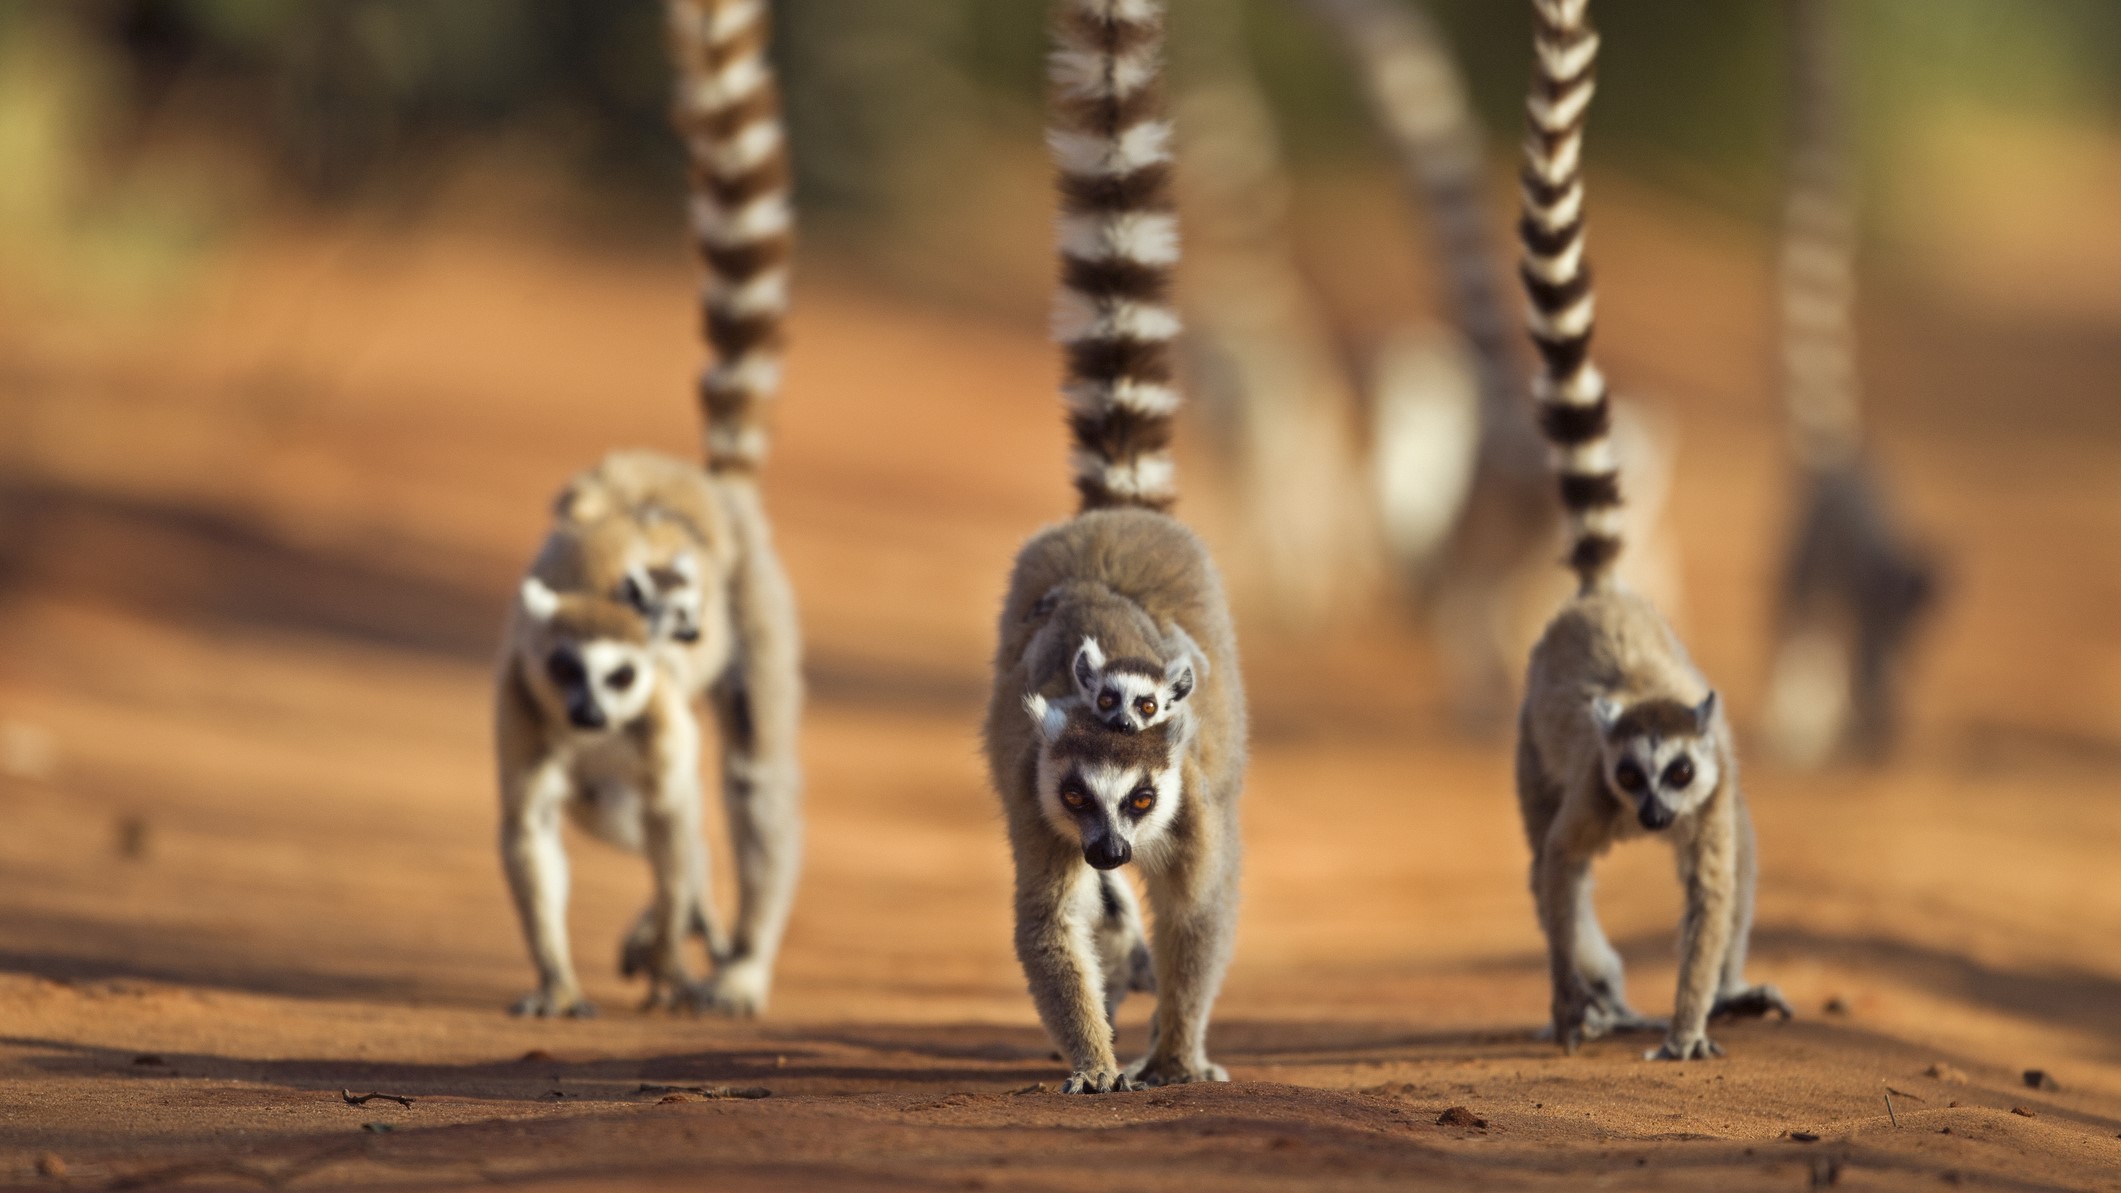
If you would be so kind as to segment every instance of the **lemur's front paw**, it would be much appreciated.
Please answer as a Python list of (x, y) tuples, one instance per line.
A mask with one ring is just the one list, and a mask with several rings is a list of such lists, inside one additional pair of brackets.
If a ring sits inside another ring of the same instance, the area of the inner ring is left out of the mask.
[(764, 965), (748, 960), (725, 964), (705, 981), (690, 988), (689, 1001), (694, 1011), (709, 1012), (735, 1018), (752, 1018), (764, 1012), (770, 990), (770, 975)]
[(1763, 984), (1742, 989), (1717, 998), (1710, 1012), (1710, 1019), (1733, 1018), (1762, 1018), (1772, 1013), (1786, 1022), (1794, 1016), (1793, 1008), (1775, 986)]
[(1107, 1068), (1078, 1070), (1073, 1072), (1061, 1086), (1061, 1092), (1069, 1094), (1096, 1094), (1114, 1092), (1132, 1092), (1142, 1088), (1141, 1084), (1119, 1070)]
[(1128, 1067), (1128, 1077), (1148, 1087), (1209, 1082), (1228, 1082), (1230, 1078), (1226, 1070), (1203, 1056), (1189, 1061), (1172, 1058), (1147, 1057)]
[(1723, 1056), (1724, 1050), (1705, 1035), (1686, 1037), (1676, 1035), (1668, 1038), (1659, 1048), (1648, 1051), (1643, 1055), (1645, 1060), (1678, 1061), (1700, 1060)]
[(583, 1019), (596, 1017), (597, 1009), (578, 991), (538, 991), (525, 996), (512, 1005), (510, 1013), (519, 1017), (552, 1018), (561, 1017)]

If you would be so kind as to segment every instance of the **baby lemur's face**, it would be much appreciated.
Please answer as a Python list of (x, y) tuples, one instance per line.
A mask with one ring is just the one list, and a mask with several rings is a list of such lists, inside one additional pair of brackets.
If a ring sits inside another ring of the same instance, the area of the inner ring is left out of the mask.
[(1660, 698), (1630, 705), (1602, 696), (1593, 700), (1592, 715), (1602, 731), (1603, 761), (1608, 789), (1635, 812), (1642, 827), (1657, 832), (1694, 810), (1714, 792), (1720, 780), (1720, 755), (1714, 733), (1716, 695), (1712, 691), (1700, 704), (1692, 706)]
[(1087, 863), (1100, 870), (1112, 870), (1132, 860), (1137, 849), (1154, 849), (1177, 813), (1182, 795), (1181, 762), (1188, 721), (1167, 722), (1139, 731), (1113, 731), (1073, 699), (1053, 703), (1034, 693), (1024, 701), (1040, 743), (1036, 781), (1041, 812), (1054, 829), (1080, 845)]
[(699, 564), (696, 555), (687, 551), (674, 554), (667, 563), (656, 565), (638, 563), (629, 569), (615, 596), (647, 618), (653, 636), (691, 645), (701, 638), (706, 616), (706, 590), (701, 581)]
[(533, 577), (524, 581), (520, 597), (530, 631), (518, 645), (524, 677), (549, 707), (563, 711), (569, 725), (580, 732), (600, 732), (622, 727), (638, 719), (647, 710), (658, 676), (652, 650), (648, 622), (633, 608), (598, 597), (558, 593)]
[(1079, 695), (1094, 717), (1109, 729), (1136, 734), (1172, 719), (1195, 686), (1195, 672), (1190, 654), (1182, 653), (1167, 664), (1159, 665), (1146, 660), (1131, 658), (1107, 659), (1097, 640), (1086, 636), (1074, 658), (1071, 671)]

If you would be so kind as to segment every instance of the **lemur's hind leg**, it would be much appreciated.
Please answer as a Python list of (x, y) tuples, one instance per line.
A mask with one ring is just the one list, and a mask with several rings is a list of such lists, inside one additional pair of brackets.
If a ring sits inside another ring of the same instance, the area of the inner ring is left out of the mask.
[(1144, 932), (1138, 900), (1129, 882), (1114, 872), (1098, 874), (1099, 907), (1094, 936), (1104, 978), (1105, 1004), (1108, 1023), (1115, 1020), (1117, 1009), (1129, 992), (1147, 992), (1155, 990), (1153, 962)]
[(742, 481), (721, 481), (739, 546), (739, 561), (731, 581), (730, 608), (736, 631), (733, 662), (709, 694), (721, 737), (723, 786), (738, 884), (738, 900), (733, 933), (712, 975), (696, 995), (701, 1007), (740, 1017), (762, 1013), (769, 998), (777, 956), (793, 904), (801, 863), (803, 831), (798, 750), (802, 695), (799, 630), (792, 591), (774, 551), (757, 491)]
[(1574, 944), (1574, 963), (1588, 997), (1582, 1037), (1587, 1040), (1614, 1033), (1665, 1030), (1666, 1022), (1639, 1014), (1627, 1002), (1623, 963), (1601, 928), (1593, 900), (1594, 884), (1587, 867), (1577, 893)]
[[(702, 842), (693, 852), (693, 860), (689, 867), (687, 900), (692, 904), (685, 932), (701, 940), (710, 962), (718, 964), (727, 953), (727, 935), (713, 907), (707, 850)], [(628, 978), (650, 974), (660, 945), (658, 934), (659, 922), (655, 905), (651, 905), (643, 910), (622, 942), (619, 964), (621, 975)]]

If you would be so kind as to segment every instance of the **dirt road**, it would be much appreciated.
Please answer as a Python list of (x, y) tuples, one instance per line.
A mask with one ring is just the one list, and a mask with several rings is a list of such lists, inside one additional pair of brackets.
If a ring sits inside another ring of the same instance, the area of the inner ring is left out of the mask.
[[(530, 981), (493, 854), (486, 676), (500, 611), (559, 480), (607, 444), (689, 449), (692, 345), (680, 271), (466, 234), (391, 240), (340, 230), (277, 235), (234, 257), (189, 318), (148, 333), (15, 317), (0, 392), (9, 441), (0, 451), (0, 1181), (57, 1187), (597, 1186), (1096, 1188), (1524, 1187), (2121, 1189), (2121, 620), (2121, 420), (2092, 379), (2117, 375), (2111, 335), (2063, 336), (2000, 411), (1980, 329), (1906, 319), (1882, 328), (1879, 370), (1926, 399), (1890, 452), (1921, 519), (1952, 537), (1955, 599), (1914, 703), (1915, 740), (1897, 770), (1808, 777), (1750, 767), (1765, 866), (1754, 968), (1798, 1003), (1797, 1022), (1724, 1027), (1727, 1059), (1681, 1067), (1641, 1062), (1642, 1039), (1601, 1042), (1573, 1059), (1534, 1039), (1546, 997), (1503, 745), (1450, 734), (1422, 643), (1385, 611), (1359, 611), (1324, 641), (1289, 641), (1247, 619), (1247, 671), (1259, 717), (1242, 940), (1212, 1038), (1233, 1085), (1066, 1099), (1008, 947), (1006, 854), (974, 742), (994, 602), (1014, 545), (1067, 507), (1049, 353), (1035, 329), (950, 317), (839, 284), (809, 290), (769, 489), (811, 636), (810, 861), (771, 1016), (742, 1024), (641, 1015), (607, 959), (646, 889), (639, 862), (581, 845), (574, 927), (600, 1020), (520, 1023), (500, 1010)], [(1691, 634), (1742, 723), (1755, 711), (1780, 470), (1747, 311), (1705, 322), (1706, 286), (1756, 283), (1758, 255), (1616, 205), (1601, 249), (1668, 280), (1669, 315), (1615, 300), (1613, 369), (1666, 396), (1684, 430), (1678, 528), (1687, 549)], [(1641, 1006), (1669, 1006), (1676, 896), (1663, 853), (1640, 845), (1605, 864), (1601, 898)], [(1123, 1050), (1142, 1046), (1145, 1005), (1124, 1010)], [(705, 1097), (717, 1087), (764, 1087), (766, 1098)], [(349, 1105), (341, 1090), (411, 1097)]]

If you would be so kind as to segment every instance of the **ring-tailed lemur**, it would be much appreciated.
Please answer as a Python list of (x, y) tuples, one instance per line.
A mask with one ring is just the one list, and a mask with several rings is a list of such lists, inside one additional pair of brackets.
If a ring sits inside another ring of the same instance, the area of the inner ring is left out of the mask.
[[(777, 91), (767, 59), (768, 15), (764, 0), (667, 0), (668, 36), (677, 67), (673, 121), (692, 158), (690, 226), (706, 267), (704, 330), (717, 358), (700, 378), (707, 470), (652, 453), (618, 453), (572, 484), (561, 500), (556, 525), (513, 614), (498, 692), (503, 859), (540, 978), (540, 990), (517, 1005), (523, 1013), (574, 1014), (587, 1011), (565, 941), (567, 874), (558, 823), (564, 809), (601, 836), (647, 851), (657, 896), (621, 949), (621, 972), (649, 974), (652, 999), (743, 1016), (764, 1010), (799, 876), (802, 831), (797, 743), (801, 712), (800, 637), (792, 591), (776, 554), (755, 477), (766, 447), (762, 407), (778, 389), (792, 241), (788, 162)], [(698, 795), (698, 731), (688, 705), (703, 692), (718, 722), (723, 790), (737, 875), (738, 906), (726, 941), (711, 911)], [(714, 971), (699, 985), (686, 975), (682, 942), (688, 932), (706, 937)], [(694, 537), (697, 550), (668, 554), (672, 534)]]
[(1790, 1012), (1773, 987), (1746, 985), (1743, 970), (1752, 917), (1755, 875), (1753, 832), (1741, 789), (1729, 724), (1714, 693), (1662, 616), (1612, 578), (1621, 549), (1619, 475), (1611, 444), (1607, 383), (1589, 357), (1595, 300), (1584, 252), (1583, 132), (1592, 95), (1598, 36), (1588, 23), (1588, 0), (1533, 0), (1536, 52), (1528, 105), (1521, 231), (1529, 329), (1544, 366), (1533, 385), (1542, 428), (1551, 443), (1579, 593), (1555, 616), (1531, 654), (1516, 763), (1520, 804), (1533, 853), (1532, 884), (1551, 959), (1553, 1031), (1566, 1050), (1611, 1030), (1650, 1027), (1626, 1002), (1621, 963), (1598, 924), (1591, 898), (1590, 863), (1615, 841), (1648, 832), (1665, 834), (1676, 850), (1686, 900), (1676, 1006), (1663, 1045), (1648, 1056), (1685, 1061), (1720, 1052), (1705, 1032), (1712, 1014)]
[(1908, 540), (1892, 515), (1882, 479), (1862, 447), (1854, 311), (1857, 234), (1850, 172), (1843, 54), (1836, 10), (1816, 0), (1792, 0), (1790, 96), (1793, 119), (1781, 261), (1782, 387), (1798, 467), (1799, 507), (1785, 558), (1775, 629), (1775, 651), (1767, 710), (1770, 741), (1787, 761), (1814, 766), (1844, 746), (1875, 758), (1890, 748), (1897, 726), (1897, 686), (1914, 630), (1935, 601), (1936, 574), (1928, 552)]
[[(1397, 0), (1308, 0), (1308, 7), (1335, 40), (1397, 165), (1403, 189), (1425, 218), (1452, 332), (1403, 333), (1388, 340), (1376, 355), (1370, 379), (1372, 467), (1384, 544), (1428, 616), (1454, 703), (1469, 726), (1486, 729), (1505, 723), (1519, 653), (1562, 598), (1550, 561), (1561, 531), (1538, 427), (1522, 399), (1530, 380), (1496, 255), (1482, 134), (1448, 41), (1421, 5)], [(1627, 577), (1672, 608), (1679, 596), (1678, 573), (1668, 536), (1657, 532), (1670, 465), (1670, 437), (1648, 412), (1619, 399), (1614, 405), (1616, 452), (1631, 472), (1628, 529), (1649, 548), (1631, 553)]]
[[(1168, 185), (1172, 159), (1159, 93), (1164, 10), (1160, 0), (1058, 0), (1051, 60), (1052, 149), (1060, 171), (1061, 320), (1079, 514), (1033, 537), (1017, 556), (1000, 621), (993, 688), (984, 731), (991, 776), (1004, 808), (1015, 866), (1015, 943), (1040, 1017), (1070, 1064), (1069, 1092), (1100, 1092), (1152, 1084), (1228, 1079), (1205, 1050), (1209, 1016), (1233, 947), (1239, 864), (1238, 808), (1246, 758), (1246, 718), (1233, 630), (1219, 574), (1202, 543), (1167, 511), (1176, 496), (1168, 447), (1179, 396), (1172, 378), (1172, 340), (1179, 328), (1167, 302), (1179, 245)], [(1073, 665), (1085, 639), (1095, 639), (1110, 668), (1125, 659), (1164, 675), (1182, 631), (1204, 663), (1178, 714), (1135, 733), (1111, 729), (1078, 697)], [(1148, 1054), (1123, 1070), (1115, 1057), (1111, 1010), (1120, 977), (1140, 974), (1141, 925), (1112, 871), (1132, 860), (1141, 866), (1157, 928), (1147, 949), (1157, 1000)]]

